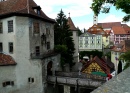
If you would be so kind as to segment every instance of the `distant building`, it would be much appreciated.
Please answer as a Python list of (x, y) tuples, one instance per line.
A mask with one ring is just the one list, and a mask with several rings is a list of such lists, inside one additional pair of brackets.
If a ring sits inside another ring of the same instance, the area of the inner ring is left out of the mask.
[(4, 0), (0, 1), (0, 53), (0, 72), (1, 70), (0, 77), (0, 93), (46, 93), (45, 91), (47, 83), (46, 80), (47, 75), (54, 75), (56, 70), (60, 70), (59, 61), (60, 63), (60, 55), (55, 53), (54, 54), (53, 48), (54, 50), (54, 25), (55, 21), (47, 16), (45, 14), (41, 9), (41, 7), (36, 4), (33, 0)]
[(87, 73), (92, 74), (94, 72), (100, 72), (105, 74), (109, 74), (113, 72), (114, 70), (114, 65), (109, 59), (104, 57), (102, 58), (101, 59), (96, 56), (94, 58), (90, 58), (90, 60), (85, 63), (84, 66), (81, 71), (84, 73)]
[(110, 42), (113, 42), (113, 44), (117, 44), (124, 40), (129, 40), (130, 38), (130, 27), (126, 24), (121, 24), (121, 22), (109, 22), (105, 23), (99, 23), (97, 24), (105, 30), (103, 31), (107, 31), (110, 30)]
[(87, 32), (91, 33), (92, 34), (98, 35), (98, 34), (102, 35), (102, 47), (104, 48), (108, 46), (109, 44), (109, 33), (105, 32), (101, 27), (95, 24), (93, 26), (89, 28)]
[[(118, 70), (119, 60), (120, 55), (125, 53), (126, 52), (130, 50), (130, 40), (125, 40), (120, 43), (115, 45), (111, 50), (111, 61), (114, 62), (115, 66), (115, 70), (117, 71)], [(122, 61), (124, 60), (121, 60), (122, 68), (123, 69), (125, 64), (126, 63)]]
[(79, 52), (78, 47), (79, 43), (78, 36), (78, 30), (80, 30), (76, 28), (71, 18), (72, 17), (68, 17), (68, 24), (70, 28), (70, 32), (71, 30), (73, 35), (72, 37), (74, 41), (74, 48), (75, 46), (74, 57), (73, 55), (74, 59), (74, 62), (78, 62), (78, 50)]
[(79, 51), (88, 51), (97, 50), (102, 51), (102, 35), (98, 34), (100, 35), (96, 34), (98, 35), (92, 34), (88, 33), (90, 32), (87, 32), (83, 33), (83, 34), (79, 36)]

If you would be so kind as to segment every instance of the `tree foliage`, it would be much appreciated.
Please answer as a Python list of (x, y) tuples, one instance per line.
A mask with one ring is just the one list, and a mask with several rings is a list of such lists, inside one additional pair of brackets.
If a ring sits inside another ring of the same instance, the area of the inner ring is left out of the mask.
[(84, 56), (88, 56), (90, 59), (90, 55), (93, 55), (93, 57), (98, 56), (100, 59), (103, 55), (103, 53), (97, 50), (93, 50), (95, 51), (82, 51), (79, 53), (79, 57), (81, 60)]
[(124, 69), (128, 68), (130, 65), (130, 51), (127, 51), (127, 52), (121, 55), (119, 59), (122, 60), (124, 60), (126, 63)]
[(61, 54), (61, 59), (62, 67), (65, 63), (69, 63), (71, 68), (72, 64), (73, 66), (73, 59), (74, 49), (75, 51), (72, 35), (72, 31), (70, 31), (67, 18), (66, 17), (66, 16), (62, 10), (61, 10), (59, 14), (57, 15), (56, 22), (54, 26), (54, 33), (55, 37), (54, 39), (55, 45), (59, 45), (55, 47), (61, 49), (63, 49), (66, 51), (62, 51)]
[(78, 36), (79, 36), (84, 33), (78, 28), (80, 27), (77, 27), (78, 31)]
[(95, 15), (98, 15), (100, 12), (101, 11), (104, 13), (109, 13), (109, 11), (111, 7), (111, 6), (115, 6), (117, 8), (115, 9), (120, 9), (125, 13), (127, 14), (123, 17), (123, 21), (125, 22), (130, 21), (130, 0), (93, 0), (93, 2), (91, 6), (91, 8), (94, 12)]

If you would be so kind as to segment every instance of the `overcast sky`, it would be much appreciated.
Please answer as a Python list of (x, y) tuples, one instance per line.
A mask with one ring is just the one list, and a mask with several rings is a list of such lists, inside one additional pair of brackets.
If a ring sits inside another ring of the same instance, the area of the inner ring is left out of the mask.
[[(44, 13), (49, 17), (54, 19), (58, 16), (57, 15), (60, 11), (62, 9), (65, 15), (68, 17), (69, 15), (68, 13), (70, 13), (70, 17), (71, 17), (73, 22), (74, 22), (75, 26), (80, 28), (81, 29), (87, 28), (85, 29), (87, 29), (93, 25), (93, 12), (90, 8), (92, 1), (93, 0), (33, 0), (38, 4), (36, 5), (40, 5)], [(110, 13), (106, 14), (104, 14), (100, 13), (98, 17), (98, 23), (105, 22), (122, 22), (122, 19), (125, 14), (126, 13), (121, 12), (121, 10), (117, 10), (113, 7), (112, 6)], [(125, 23), (128, 24), (130, 27), (130, 21), (129, 23)]]

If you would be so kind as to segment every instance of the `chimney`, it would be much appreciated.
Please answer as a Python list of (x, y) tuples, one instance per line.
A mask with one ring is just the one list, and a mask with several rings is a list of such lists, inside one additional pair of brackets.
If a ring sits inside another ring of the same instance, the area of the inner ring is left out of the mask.
[(93, 55), (90, 55), (90, 61), (92, 61), (93, 57)]

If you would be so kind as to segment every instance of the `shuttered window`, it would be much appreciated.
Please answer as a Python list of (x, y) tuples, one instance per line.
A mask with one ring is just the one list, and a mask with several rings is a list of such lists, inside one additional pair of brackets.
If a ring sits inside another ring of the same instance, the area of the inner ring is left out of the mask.
[(40, 31), (39, 23), (38, 22), (34, 22), (33, 25), (34, 34), (35, 33), (39, 33)]
[(9, 34), (11, 32), (13, 32), (13, 20), (9, 20), (11, 21), (8, 21), (8, 30)]
[(0, 41), (0, 52), (4, 51), (3, 50), (3, 45)]
[(13, 42), (9, 42), (9, 53), (13, 53)]
[(47, 42), (47, 49), (50, 49), (50, 42)]
[(3, 26), (1, 21), (0, 24), (0, 33), (3, 33)]
[(40, 47), (38, 46), (35, 47), (36, 55), (37, 56), (41, 55), (40, 54)]

